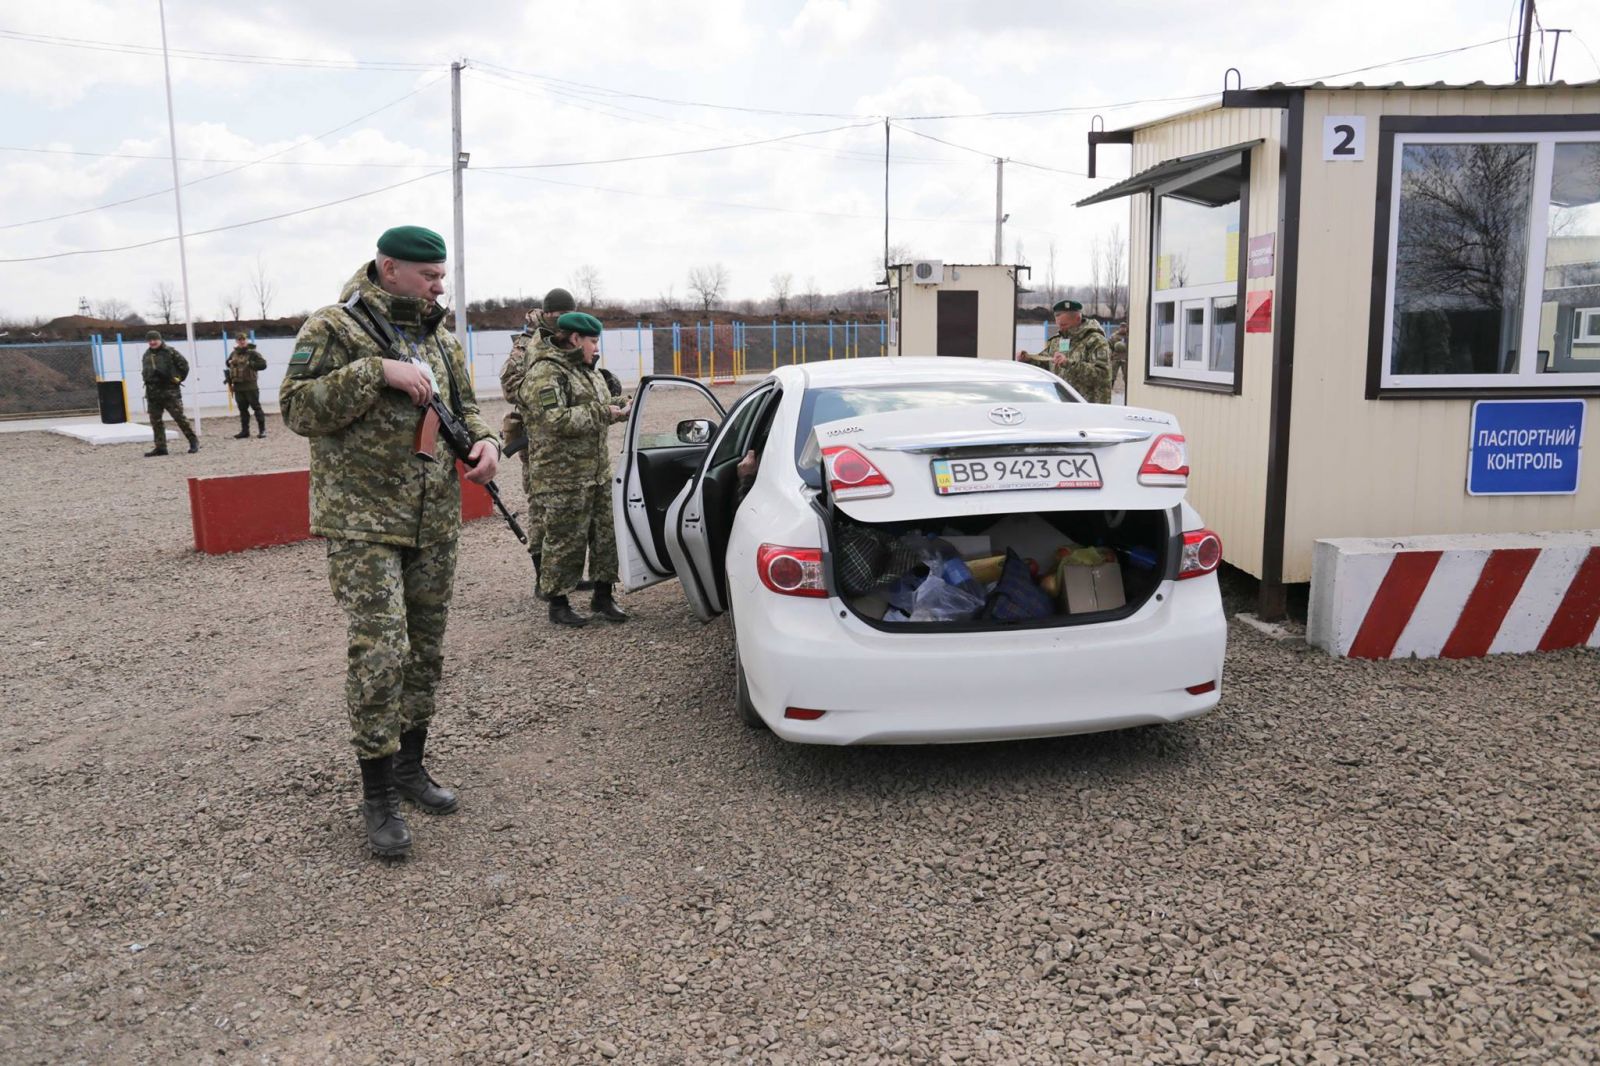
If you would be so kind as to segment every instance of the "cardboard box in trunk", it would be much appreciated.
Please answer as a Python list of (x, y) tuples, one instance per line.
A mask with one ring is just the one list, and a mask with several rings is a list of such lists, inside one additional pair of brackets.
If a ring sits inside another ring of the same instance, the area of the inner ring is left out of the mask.
[(1059, 568), (1060, 595), (1063, 607), (1070, 615), (1117, 609), (1126, 605), (1120, 562), (1114, 561), (1089, 566), (1064, 561)]

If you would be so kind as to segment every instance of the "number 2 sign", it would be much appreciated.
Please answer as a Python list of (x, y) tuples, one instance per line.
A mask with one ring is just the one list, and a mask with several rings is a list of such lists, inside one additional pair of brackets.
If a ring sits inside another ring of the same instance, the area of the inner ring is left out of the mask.
[(1365, 116), (1354, 115), (1350, 116), (1325, 116), (1323, 128), (1323, 160), (1328, 161), (1363, 161), (1365, 157)]

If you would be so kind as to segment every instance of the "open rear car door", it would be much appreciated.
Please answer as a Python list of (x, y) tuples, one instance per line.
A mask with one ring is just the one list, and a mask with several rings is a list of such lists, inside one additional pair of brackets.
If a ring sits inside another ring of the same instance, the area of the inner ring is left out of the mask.
[(639, 381), (613, 483), (613, 519), (619, 557), (620, 581), (627, 591), (637, 591), (673, 577), (676, 573), (665, 540), (668, 509), (701, 467), (726, 413), (708, 388), (693, 379), (673, 376), (648, 376)]

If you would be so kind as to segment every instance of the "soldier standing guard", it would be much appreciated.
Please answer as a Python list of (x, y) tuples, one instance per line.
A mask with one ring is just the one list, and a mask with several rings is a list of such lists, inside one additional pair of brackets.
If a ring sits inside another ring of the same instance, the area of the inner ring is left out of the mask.
[(266, 360), (258, 351), (254, 343), (244, 333), (235, 337), (235, 347), (229, 355), (224, 372), (224, 384), (231, 386), (240, 417), (241, 429), (234, 439), (245, 439), (249, 437), (250, 414), (253, 407), (258, 427), (258, 437), (265, 438), (265, 416), (259, 400), (258, 373), (267, 367)]
[(1018, 352), (1019, 360), (1051, 370), (1068, 383), (1090, 403), (1110, 403), (1111, 395), (1113, 357), (1103, 329), (1099, 323), (1082, 315), (1083, 305), (1076, 300), (1060, 300), (1053, 307), (1057, 330), (1048, 340), (1042, 352), (1036, 355)]
[(576, 310), (575, 300), (568, 290), (558, 287), (548, 291), (542, 300), (540, 311), (528, 311), (525, 330), (513, 340), (513, 348), (500, 374), (503, 396), (514, 408), (503, 417), (501, 428), (503, 441), (509, 446), (520, 438), (523, 445), (518, 454), (522, 466), (523, 484), (529, 503), (527, 522), (528, 548), (535, 572), (535, 594), (539, 596), (538, 577), (542, 559), (543, 530), (540, 516), (534, 502), (536, 491), (532, 478), (526, 447), (527, 432), (521, 413), (516, 409), (517, 395), (531, 361), (531, 349), (542, 339), (548, 339), (555, 331), (556, 322), (561, 315)]
[[(437, 391), (467, 428), (475, 442), (469, 454), (468, 480), (482, 485), (495, 475), (501, 447), (481, 416), (460, 345), (442, 325), (446, 313), (435, 301), (444, 291), (446, 248), (441, 236), (420, 226), (388, 229), (378, 240), (376, 257), (358, 270), (340, 296), (346, 302), (322, 308), (308, 319), (297, 336), (280, 401), (286, 426), (311, 440), (311, 531), (327, 538), (329, 583), (348, 620), (347, 708), (363, 782), (363, 811), (369, 848), (381, 857), (405, 855), (412, 837), (398, 807), (402, 795), (430, 815), (455, 811), (458, 797), (435, 782), (421, 763), (443, 664), (443, 643), (457, 557), (461, 505), (455, 463), (441, 440), (431, 458), (414, 453), (420, 411)], [(387, 349), (375, 338), (374, 320), (388, 322), (400, 339)]]
[(612, 593), (619, 566), (613, 525), (610, 492), (611, 466), (607, 442), (609, 425), (626, 420), (629, 407), (616, 405), (604, 377), (595, 368), (602, 325), (594, 316), (573, 312), (558, 317), (556, 333), (529, 349), (533, 359), (519, 390), (517, 404), (528, 430), (529, 471), (545, 539), (538, 588), (549, 603), (549, 619), (558, 625), (583, 626), (589, 620), (573, 611), (567, 598), (582, 578), (586, 551), (594, 587), (591, 606), (597, 615), (613, 622), (625, 622), (628, 616), (616, 604)]
[(166, 456), (168, 452), (163, 412), (169, 415), (189, 442), (188, 452), (193, 453), (200, 449), (198, 438), (184, 412), (181, 384), (189, 375), (189, 364), (181, 353), (165, 344), (159, 331), (152, 330), (147, 333), (148, 348), (143, 357), (142, 376), (148, 412), (154, 438), (154, 448), (145, 457)]

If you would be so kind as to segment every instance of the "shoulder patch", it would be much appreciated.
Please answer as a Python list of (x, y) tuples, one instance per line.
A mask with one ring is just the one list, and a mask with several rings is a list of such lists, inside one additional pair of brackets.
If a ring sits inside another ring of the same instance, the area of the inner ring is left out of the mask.
[(537, 398), (541, 408), (548, 410), (561, 406), (561, 400), (559, 390), (553, 385), (546, 385), (538, 390)]
[(300, 348), (295, 351), (291, 357), (290, 364), (299, 364), (309, 362), (313, 355), (313, 350), (308, 348)]

